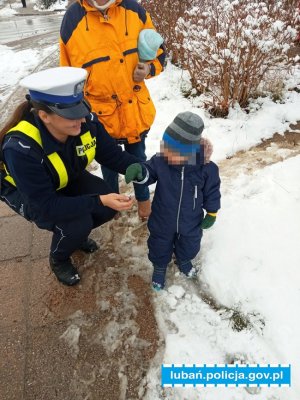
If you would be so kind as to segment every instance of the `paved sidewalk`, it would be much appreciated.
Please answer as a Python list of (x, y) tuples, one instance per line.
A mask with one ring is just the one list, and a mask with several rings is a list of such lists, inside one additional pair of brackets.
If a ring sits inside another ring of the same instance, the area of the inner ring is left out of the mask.
[[(74, 254), (74, 260), (82, 276), (81, 284), (69, 288), (58, 283), (48, 266), (48, 256), (51, 234), (39, 229), (16, 214), (0, 200), (0, 400), (103, 400), (138, 399), (150, 363), (157, 352), (158, 344), (158, 332), (151, 299), (149, 282), (130, 268), (130, 258), (124, 259), (124, 252), (119, 245), (125, 231), (127, 215), (109, 225), (94, 230), (92, 235), (102, 247), (98, 252), (88, 256), (78, 252)], [(136, 241), (146, 242), (147, 228), (142, 225), (136, 232)]]
[[(50, 237), (47, 232), (39, 231), (34, 226), (17, 215), (0, 200), (0, 273), (1, 277), (0, 284), (0, 372), (0, 400), (19, 400), (23, 399), (25, 371), (29, 369), (34, 374), (38, 372), (34, 364), (34, 358), (33, 337), (42, 333), (39, 322), (34, 316), (29, 314), (29, 303), (36, 302), (38, 298), (40, 280), (45, 283), (45, 279), (40, 279), (43, 275), (47, 278), (46, 258), (48, 251)], [(30, 360), (25, 356), (27, 352), (33, 355)], [(30, 376), (28, 380), (32, 380), (34, 376)]]

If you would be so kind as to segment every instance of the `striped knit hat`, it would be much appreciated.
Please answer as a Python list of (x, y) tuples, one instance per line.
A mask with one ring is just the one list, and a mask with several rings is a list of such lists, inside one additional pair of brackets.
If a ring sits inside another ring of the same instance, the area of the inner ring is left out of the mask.
[(182, 154), (188, 154), (197, 152), (200, 148), (200, 141), (202, 132), (204, 128), (204, 123), (201, 117), (194, 113), (190, 112), (183, 112), (178, 114), (169, 126), (167, 127), (162, 139), (170, 148)]

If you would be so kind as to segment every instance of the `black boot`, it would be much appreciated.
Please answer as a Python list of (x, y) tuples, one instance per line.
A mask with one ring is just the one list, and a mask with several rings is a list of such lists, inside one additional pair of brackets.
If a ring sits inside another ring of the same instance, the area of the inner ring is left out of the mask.
[(56, 276), (59, 281), (64, 284), (70, 286), (72, 286), (78, 283), (79, 283), (80, 279), (77, 269), (72, 263), (70, 259), (63, 261), (56, 260), (51, 257), (50, 255), (49, 259), (50, 265), (52, 270)]
[(87, 238), (82, 244), (79, 249), (86, 253), (93, 253), (99, 249), (99, 247), (96, 242), (92, 239), (91, 238)]

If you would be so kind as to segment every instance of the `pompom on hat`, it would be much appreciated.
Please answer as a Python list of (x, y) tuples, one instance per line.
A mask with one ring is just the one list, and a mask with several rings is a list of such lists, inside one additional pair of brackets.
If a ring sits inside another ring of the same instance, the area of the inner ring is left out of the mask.
[(201, 137), (204, 127), (204, 123), (201, 117), (194, 113), (186, 111), (178, 114), (172, 122), (166, 129), (162, 139), (167, 146), (171, 149), (182, 154), (186, 154), (187, 155), (199, 151), (200, 147), (200, 143)]
[(81, 68), (69, 67), (55, 67), (34, 73), (26, 77), (20, 81), (20, 85), (28, 89), (31, 100), (45, 105), (56, 114), (64, 118), (71, 119), (80, 119), (87, 116), (90, 112), (90, 108), (88, 104), (84, 99), (83, 92), (84, 85), (87, 74), (86, 70)]
[(153, 29), (145, 29), (141, 31), (140, 32), (138, 40), (138, 52), (140, 61), (145, 61), (154, 60), (156, 57), (157, 52), (159, 48), (163, 42), (164, 41), (161, 35)]

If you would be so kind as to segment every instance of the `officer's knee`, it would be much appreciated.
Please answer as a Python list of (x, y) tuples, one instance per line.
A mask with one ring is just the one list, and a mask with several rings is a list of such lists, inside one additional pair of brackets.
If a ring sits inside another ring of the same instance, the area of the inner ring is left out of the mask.
[(99, 227), (100, 226), (112, 220), (117, 213), (118, 212), (110, 208), (106, 207), (105, 211), (103, 211), (100, 213), (94, 214), (93, 217), (93, 228)]
[(111, 209), (110, 208), (109, 220), (113, 219), (118, 213), (118, 211)]
[(65, 236), (76, 238), (83, 238), (83, 240), (88, 237), (88, 236), (93, 228), (93, 221), (91, 215), (88, 214), (71, 220), (58, 222), (55, 226), (57, 230), (61, 229), (63, 233), (64, 237)]
[(104, 215), (103, 216), (103, 223), (105, 223), (113, 219), (117, 213), (117, 211), (110, 208), (107, 208), (107, 209)]

